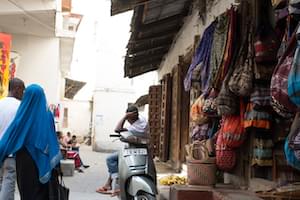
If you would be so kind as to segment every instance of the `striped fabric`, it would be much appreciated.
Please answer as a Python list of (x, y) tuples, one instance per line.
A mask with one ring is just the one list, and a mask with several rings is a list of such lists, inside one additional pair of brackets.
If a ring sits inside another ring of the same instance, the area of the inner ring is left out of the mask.
[(250, 102), (254, 104), (254, 108), (259, 107), (270, 106), (271, 98), (270, 91), (270, 87), (266, 85), (256, 85), (255, 84), (254, 89), (250, 96)]

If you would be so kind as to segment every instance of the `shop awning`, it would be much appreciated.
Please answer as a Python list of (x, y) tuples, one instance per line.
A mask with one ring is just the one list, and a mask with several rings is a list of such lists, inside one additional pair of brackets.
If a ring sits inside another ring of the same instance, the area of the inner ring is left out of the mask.
[(74, 97), (78, 92), (86, 83), (84, 82), (74, 80), (67, 78), (65, 78), (65, 90), (64, 97), (69, 99), (73, 99)]
[(178, 32), (183, 24), (183, 18), (187, 15), (191, 4), (191, 0), (167, 0), (163, 1), (159, 0), (138, 0), (132, 1), (112, 0), (112, 8), (113, 14), (124, 11), (124, 10), (134, 8), (134, 12), (131, 23), (131, 35), (127, 47), (127, 53), (125, 59), (125, 64), (124, 68), (125, 72), (124, 76), (130, 78), (152, 71), (157, 70), (164, 56), (169, 50), (175, 36)]
[(118, 14), (131, 10), (136, 6), (141, 4), (144, 3), (151, 1), (152, 0), (111, 0), (111, 14), (112, 16)]

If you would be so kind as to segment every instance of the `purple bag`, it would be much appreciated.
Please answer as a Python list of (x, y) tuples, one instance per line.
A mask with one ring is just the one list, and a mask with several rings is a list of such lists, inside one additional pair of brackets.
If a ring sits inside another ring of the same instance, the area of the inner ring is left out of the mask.
[[(297, 107), (291, 102), (289, 98), (287, 89), (288, 85), (288, 76), (291, 69), (293, 58), (292, 56), (287, 56), (282, 63), (277, 66), (272, 76), (270, 88), (271, 90), (272, 102), (272, 106), (280, 104), (284, 109), (285, 110), (291, 113), (293, 113), (296, 111)], [(275, 111), (278, 112), (278, 105), (277, 108), (274, 108)], [(277, 113), (282, 116), (283, 116), (281, 112)]]

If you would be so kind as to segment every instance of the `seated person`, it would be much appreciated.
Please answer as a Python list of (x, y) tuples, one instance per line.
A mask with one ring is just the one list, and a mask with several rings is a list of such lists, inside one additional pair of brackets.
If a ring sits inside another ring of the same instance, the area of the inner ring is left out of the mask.
[(76, 135), (73, 135), (71, 141), (70, 142), (72, 151), (78, 151), (79, 153), (79, 149), (80, 145), (77, 141), (77, 139)]
[[(115, 133), (119, 133), (123, 131), (127, 131), (138, 134), (144, 136), (143, 139), (148, 139), (148, 123), (144, 117), (140, 116), (139, 117), (138, 108), (135, 106), (129, 106), (126, 111), (125, 115), (120, 121), (115, 129)], [(115, 152), (107, 157), (106, 162), (108, 170), (109, 175), (107, 180), (104, 186), (98, 188), (96, 191), (97, 192), (104, 194), (111, 194), (111, 196), (116, 196), (120, 192), (119, 188), (118, 190), (111, 191), (112, 189), (112, 182), (114, 177), (117, 176), (118, 170), (118, 152)], [(128, 121), (130, 125), (126, 128), (125, 129), (124, 125), (126, 121)], [(141, 139), (136, 137), (136, 141), (137, 140)]]
[(56, 131), (57, 138), (59, 143), (60, 149), (64, 159), (68, 158), (67, 157), (67, 147), (66, 149), (63, 141), (63, 135), (61, 131)]
[(62, 143), (65, 148), (71, 148), (71, 133), (69, 132), (67, 132), (67, 136), (66, 134), (62, 139)]

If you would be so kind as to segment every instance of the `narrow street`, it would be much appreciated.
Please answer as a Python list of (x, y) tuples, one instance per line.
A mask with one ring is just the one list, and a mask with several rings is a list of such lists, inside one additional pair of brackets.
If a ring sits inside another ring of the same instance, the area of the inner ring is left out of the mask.
[[(106, 153), (93, 152), (90, 146), (82, 145), (80, 149), (80, 154), (84, 163), (91, 166), (87, 169), (84, 169), (84, 173), (78, 173), (76, 170), (73, 177), (64, 177), (64, 181), (66, 186), (70, 189), (70, 200), (110, 200), (108, 199), (115, 200), (119, 198), (114, 197), (113, 199), (109, 196), (100, 194), (95, 192), (96, 188), (103, 184), (105, 181), (107, 176), (107, 172), (105, 163)], [(19, 200), (18, 192), (16, 192), (16, 200)]]

